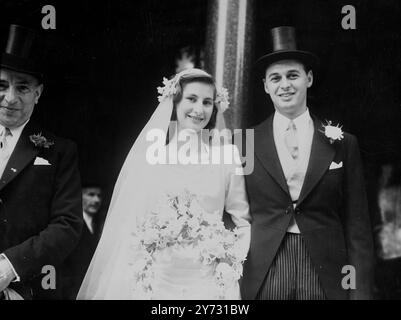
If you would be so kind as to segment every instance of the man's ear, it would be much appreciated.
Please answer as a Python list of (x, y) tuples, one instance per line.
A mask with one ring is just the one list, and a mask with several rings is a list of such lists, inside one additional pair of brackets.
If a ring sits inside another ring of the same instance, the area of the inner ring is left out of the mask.
[(313, 82), (313, 74), (312, 70), (309, 70), (307, 75), (308, 83), (307, 87), (310, 88), (312, 86)]
[(270, 94), (268, 88), (266, 78), (261, 79), (263, 80), (264, 87), (264, 91), (268, 94)]
[(43, 91), (44, 86), (45, 85), (41, 84), (36, 87), (34, 92), (35, 96), (35, 104), (37, 104), (41, 95)]

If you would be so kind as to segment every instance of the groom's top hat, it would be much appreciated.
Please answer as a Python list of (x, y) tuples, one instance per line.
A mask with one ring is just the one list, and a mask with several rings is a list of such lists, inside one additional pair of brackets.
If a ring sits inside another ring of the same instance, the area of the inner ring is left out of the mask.
[(0, 48), (0, 66), (9, 69), (19, 72), (33, 75), (41, 79), (43, 75), (43, 69), (40, 60), (43, 53), (43, 45), (39, 36), (34, 30), (18, 25), (9, 25), (5, 38), (4, 44), (6, 45)]
[(256, 68), (260, 71), (264, 73), (267, 67), (271, 64), (278, 61), (283, 60), (296, 60), (301, 62), (307, 66), (307, 67), (312, 68), (316, 66), (318, 62), (318, 58), (314, 54), (310, 52), (298, 49), (297, 44), (295, 28), (290, 26), (282, 26), (271, 29), (270, 38), (272, 46), (271, 51), (259, 58), (256, 63)]

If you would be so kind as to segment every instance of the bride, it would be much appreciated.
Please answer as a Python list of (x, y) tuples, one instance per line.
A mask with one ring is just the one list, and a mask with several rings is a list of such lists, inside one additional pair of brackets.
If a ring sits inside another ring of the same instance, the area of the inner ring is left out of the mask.
[[(248, 251), (250, 240), (249, 207), (246, 196), (244, 179), (238, 151), (232, 144), (224, 144), (218, 131), (214, 129), (217, 118), (228, 104), (225, 90), (217, 91), (213, 78), (201, 69), (188, 69), (177, 74), (170, 80), (164, 79), (164, 87), (159, 89), (159, 105), (135, 142), (125, 161), (116, 184), (101, 239), (76, 299), (241, 299), (238, 281), (242, 274), (242, 264)], [(230, 215), (236, 227), (232, 230), (225, 229), (222, 220), (224, 210)]]

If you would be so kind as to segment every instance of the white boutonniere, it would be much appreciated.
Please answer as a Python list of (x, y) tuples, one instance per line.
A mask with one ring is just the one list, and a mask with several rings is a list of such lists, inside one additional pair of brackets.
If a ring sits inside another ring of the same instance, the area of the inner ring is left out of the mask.
[(48, 148), (54, 144), (54, 142), (53, 141), (49, 141), (46, 137), (42, 136), (42, 135), (41, 131), (40, 133), (31, 135), (29, 137), (31, 142), (34, 143), (35, 146), (38, 147)]
[(327, 121), (326, 119), (327, 123), (326, 125), (322, 124), (324, 131), (320, 131), (324, 133), (327, 138), (329, 138), (331, 144), (335, 143), (333, 142), (339, 140), (342, 140), (344, 137), (344, 133), (342, 130), (342, 126), (340, 127), (338, 123), (336, 126), (334, 126), (332, 125), (332, 121)]

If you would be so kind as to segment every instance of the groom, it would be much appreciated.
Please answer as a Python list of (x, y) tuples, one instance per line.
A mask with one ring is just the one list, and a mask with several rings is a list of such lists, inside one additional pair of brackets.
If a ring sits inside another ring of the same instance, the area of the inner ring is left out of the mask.
[(82, 205), (76, 146), (72, 142), (55, 136), (33, 122), (31, 116), (35, 106), (38, 102), (43, 89), (41, 69), (37, 61), (39, 49), (37, 35), (31, 30), (13, 24), (9, 29), (6, 49), (0, 53), (0, 299), (44, 299), (61, 298), (62, 263), (78, 242), (82, 226)]
[(280, 27), (272, 29), (273, 50), (259, 59), (257, 65), (263, 75), (264, 88), (274, 104), (276, 113), (254, 129), (254, 141), (245, 142), (254, 144), (254, 172), (245, 176), (252, 218), (251, 247), (245, 264), (241, 291), (243, 299), (369, 299), (371, 294), (373, 259), (372, 234), (369, 220), (363, 175), (357, 140), (354, 136), (334, 129), (336, 134), (327, 136), (321, 122), (307, 108), (307, 90), (312, 86), (313, 78), (312, 68), (316, 65), (317, 59), (314, 54), (296, 49), (295, 30), (291, 27)]

